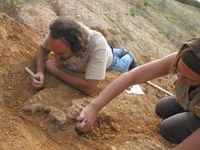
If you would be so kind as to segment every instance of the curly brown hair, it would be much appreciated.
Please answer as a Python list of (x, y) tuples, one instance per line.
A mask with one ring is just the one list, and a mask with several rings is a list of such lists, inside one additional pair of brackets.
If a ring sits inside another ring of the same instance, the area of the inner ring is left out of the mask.
[(55, 19), (49, 27), (50, 31), (50, 36), (55, 39), (60, 39), (65, 45), (70, 47), (75, 56), (80, 57), (81, 57), (83, 52), (86, 50), (87, 38), (87, 34), (84, 29), (82, 25), (80, 23), (65, 17), (57, 17), (59, 18)]

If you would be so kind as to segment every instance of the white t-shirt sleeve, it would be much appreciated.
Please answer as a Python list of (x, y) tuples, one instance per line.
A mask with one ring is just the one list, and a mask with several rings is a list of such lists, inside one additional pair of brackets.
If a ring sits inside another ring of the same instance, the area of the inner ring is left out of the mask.
[(85, 78), (88, 79), (97, 80), (101, 80), (105, 78), (106, 69), (107, 65), (108, 58), (107, 54), (107, 42), (105, 38), (101, 35), (97, 35), (92, 41), (92, 43), (90, 49), (92, 51), (89, 56), (89, 59), (86, 67)]
[(105, 78), (106, 69), (107, 59), (107, 54), (106, 49), (101, 49), (96, 51), (91, 55), (91, 56), (86, 68), (85, 78), (87, 79), (96, 80), (101, 80)]

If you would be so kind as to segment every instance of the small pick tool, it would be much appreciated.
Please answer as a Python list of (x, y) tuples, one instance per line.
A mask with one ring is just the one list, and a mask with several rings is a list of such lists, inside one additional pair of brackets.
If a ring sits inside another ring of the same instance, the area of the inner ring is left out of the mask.
[(25, 67), (26, 72), (33, 78), (35, 79), (36, 77), (35, 73), (34, 73), (27, 67)]

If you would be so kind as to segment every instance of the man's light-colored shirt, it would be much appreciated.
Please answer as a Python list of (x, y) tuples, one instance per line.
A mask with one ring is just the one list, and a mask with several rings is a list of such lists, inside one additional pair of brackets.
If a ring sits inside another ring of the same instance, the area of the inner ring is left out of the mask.
[[(86, 50), (83, 54), (83, 57), (79, 57), (73, 56), (67, 60), (63, 63), (66, 68), (75, 71), (80, 72), (84, 72), (85, 74), (85, 79), (97, 80), (101, 80), (105, 78), (106, 69), (111, 65), (113, 57), (112, 52), (112, 51), (106, 40), (102, 34), (94, 30), (92, 30), (87, 27), (83, 25), (82, 26), (87, 34), (87, 45)], [(48, 33), (42, 44), (42, 45), (49, 53), (51, 49), (48, 43), (49, 34)]]

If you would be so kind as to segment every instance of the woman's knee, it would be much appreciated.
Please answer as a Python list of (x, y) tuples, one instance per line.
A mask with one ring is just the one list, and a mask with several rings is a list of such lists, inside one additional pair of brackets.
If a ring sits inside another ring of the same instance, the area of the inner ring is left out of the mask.
[(165, 109), (168, 105), (172, 98), (173, 99), (174, 99), (174, 95), (173, 97), (169, 96), (171, 97), (164, 98), (158, 101), (158, 102), (155, 107), (155, 111), (157, 115), (163, 118), (166, 118), (166, 113)]
[(173, 143), (176, 143), (177, 144), (181, 142), (182, 140), (181, 135), (177, 134), (179, 133), (175, 131), (178, 130), (180, 130), (175, 126), (173, 124), (174, 122), (164, 120), (161, 124), (160, 129), (160, 133), (164, 138)]
[(189, 117), (188, 112), (184, 112), (173, 116), (163, 120), (160, 127), (160, 134), (165, 138), (171, 142), (177, 144), (181, 142), (189, 136), (192, 132), (190, 130), (190, 126), (188, 126)]
[(175, 96), (169, 96), (171, 97), (164, 98), (159, 101), (156, 105), (155, 107), (155, 111), (157, 115), (163, 118), (165, 118), (169, 117), (178, 113), (184, 112), (185, 111), (180, 104), (177, 103)]

